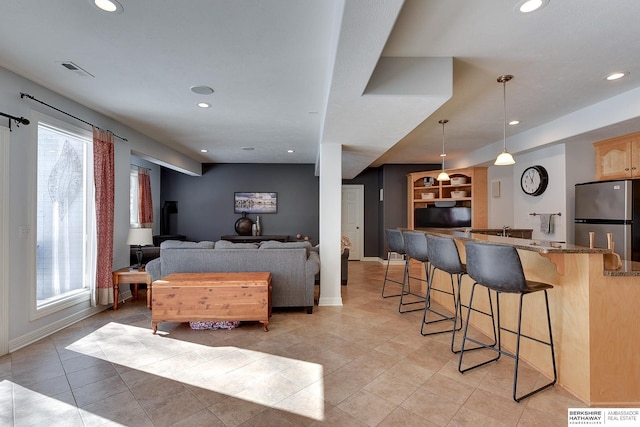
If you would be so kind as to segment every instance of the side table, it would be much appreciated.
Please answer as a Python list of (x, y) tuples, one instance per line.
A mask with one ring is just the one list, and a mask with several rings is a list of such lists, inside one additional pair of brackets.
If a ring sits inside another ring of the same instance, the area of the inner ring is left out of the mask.
[(146, 272), (144, 267), (139, 269), (135, 267), (126, 267), (116, 270), (112, 274), (114, 289), (114, 303), (113, 307), (114, 311), (118, 309), (119, 289), (119, 284), (134, 284), (134, 292), (133, 296), (136, 300), (138, 296), (138, 283), (145, 283), (147, 286), (147, 308), (150, 308), (151, 296), (150, 287), (151, 289), (151, 277)]

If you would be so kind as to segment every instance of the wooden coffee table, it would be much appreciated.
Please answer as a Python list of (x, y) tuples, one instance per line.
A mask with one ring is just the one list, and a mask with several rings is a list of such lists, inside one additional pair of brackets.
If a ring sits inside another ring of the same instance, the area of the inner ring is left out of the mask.
[(269, 318), (271, 314), (271, 272), (233, 272), (231, 273), (174, 273), (153, 282), (152, 287), (152, 323), (153, 333), (157, 333), (157, 326), (161, 322), (213, 321), (245, 321), (254, 320), (263, 323), (265, 332), (268, 331)]

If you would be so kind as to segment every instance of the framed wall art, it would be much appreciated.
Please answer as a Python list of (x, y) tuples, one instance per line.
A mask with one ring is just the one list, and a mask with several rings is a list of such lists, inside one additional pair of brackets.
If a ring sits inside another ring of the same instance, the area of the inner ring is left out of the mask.
[(234, 213), (244, 213), (242, 212), (260, 214), (277, 213), (277, 192), (234, 192)]

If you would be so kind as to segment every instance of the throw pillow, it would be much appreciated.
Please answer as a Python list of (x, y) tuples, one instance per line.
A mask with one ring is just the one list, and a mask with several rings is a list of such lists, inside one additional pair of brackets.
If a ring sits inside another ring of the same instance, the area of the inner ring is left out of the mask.
[(215, 249), (258, 249), (258, 243), (236, 243), (224, 240), (220, 240), (215, 243)]

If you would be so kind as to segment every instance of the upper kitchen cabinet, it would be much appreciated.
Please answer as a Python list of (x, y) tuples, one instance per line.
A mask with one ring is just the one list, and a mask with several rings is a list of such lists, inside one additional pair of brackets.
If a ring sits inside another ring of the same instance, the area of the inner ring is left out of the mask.
[(596, 180), (607, 180), (614, 179), (635, 178), (640, 177), (640, 133), (636, 133), (594, 143), (596, 154)]
[(416, 227), (415, 220), (416, 210), (437, 207), (465, 207), (470, 209), (471, 227), (478, 228), (486, 228), (488, 220), (487, 179), (487, 167), (471, 167), (462, 169), (447, 170), (451, 180), (437, 182), (436, 178), (441, 171), (436, 170), (407, 174), (408, 215), (407, 226), (412, 229)]

